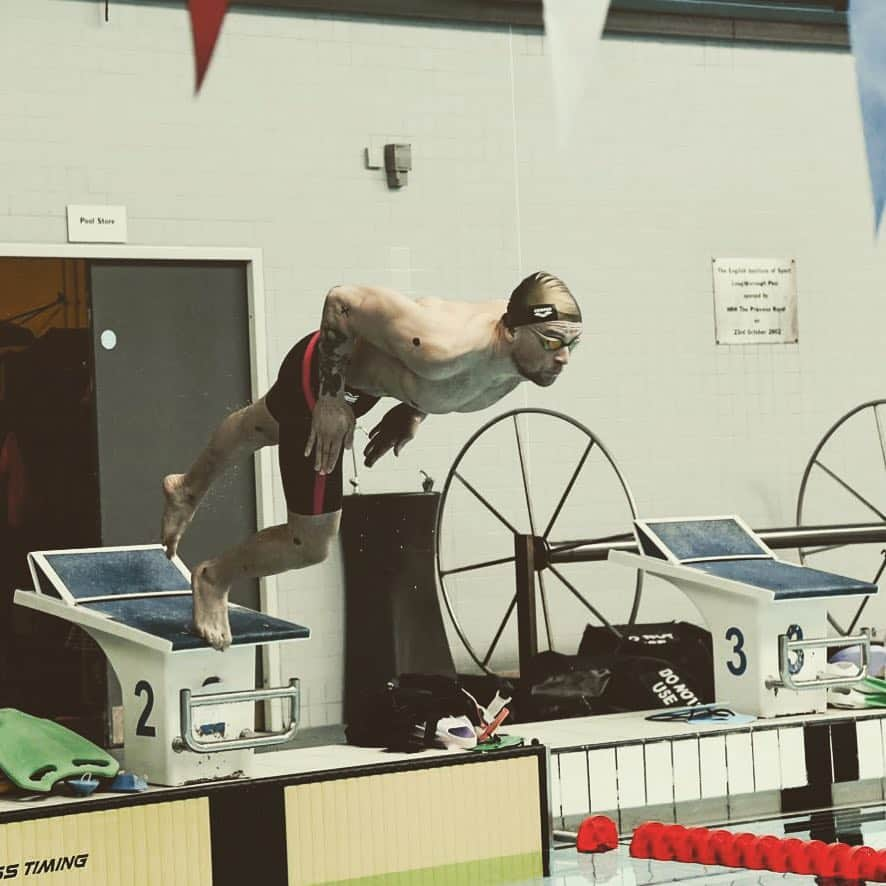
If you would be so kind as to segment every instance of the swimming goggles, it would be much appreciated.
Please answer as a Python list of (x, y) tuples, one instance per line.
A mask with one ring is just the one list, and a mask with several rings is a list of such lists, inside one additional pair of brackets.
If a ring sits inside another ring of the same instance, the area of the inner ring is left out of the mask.
[(547, 351), (558, 351), (565, 346), (571, 353), (579, 343), (580, 335), (576, 335), (568, 343), (558, 338), (547, 336), (538, 330), (532, 329), (541, 341), (543, 349)]
[(735, 716), (735, 712), (729, 708), (721, 707), (698, 706), (690, 708), (686, 708), (674, 711), (665, 711), (649, 715), (645, 719), (652, 721), (689, 722), (705, 720), (723, 721)]

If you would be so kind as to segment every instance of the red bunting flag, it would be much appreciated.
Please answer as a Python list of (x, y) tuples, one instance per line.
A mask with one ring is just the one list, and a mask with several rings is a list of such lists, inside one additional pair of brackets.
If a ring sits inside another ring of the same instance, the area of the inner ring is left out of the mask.
[(227, 9), (227, 0), (188, 0), (194, 43), (196, 74), (196, 83), (195, 92), (199, 92), (213, 53)]

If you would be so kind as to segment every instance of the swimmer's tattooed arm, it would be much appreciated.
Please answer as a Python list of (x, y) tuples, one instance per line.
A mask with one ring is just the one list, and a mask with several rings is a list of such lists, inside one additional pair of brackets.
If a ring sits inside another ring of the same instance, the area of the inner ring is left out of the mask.
[(334, 470), (343, 449), (351, 448), (355, 423), (354, 413), (344, 398), (346, 373), (354, 347), (355, 331), (351, 326), (352, 308), (357, 305), (351, 292), (344, 287), (333, 287), (327, 295), (324, 305), (318, 344), (319, 362), (319, 395), (312, 411), (311, 427), (304, 452), (306, 459), (313, 452), (315, 470), (323, 476)]
[(349, 319), (352, 310), (343, 293), (338, 288), (334, 288), (328, 293), (325, 301), (318, 345), (319, 355), (319, 392), (321, 397), (344, 398), (345, 373), (353, 350), (353, 335), (349, 327)]

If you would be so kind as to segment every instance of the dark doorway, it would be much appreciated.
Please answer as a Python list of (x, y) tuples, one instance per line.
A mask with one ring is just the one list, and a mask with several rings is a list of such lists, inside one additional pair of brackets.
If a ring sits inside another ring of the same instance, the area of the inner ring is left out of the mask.
[[(158, 543), (162, 501), (160, 482), (166, 473), (186, 470), (220, 418), (250, 401), (249, 318), (245, 266), (239, 263), (119, 262), (0, 258), (0, 703), (62, 722), (98, 743), (106, 743), (110, 720), (106, 659), (88, 635), (67, 623), (12, 604), (14, 589), (32, 587), (25, 560), (27, 551)], [(180, 555), (189, 566), (256, 531), (254, 467), (251, 460), (235, 468), (210, 493), (180, 547)], [(249, 606), (259, 606), (258, 582), (235, 585), (231, 599)], [(116, 346), (109, 350), (101, 342), (101, 333), (110, 329), (116, 334)]]
[(0, 706), (16, 707), (35, 715), (54, 718), (92, 739), (102, 739), (105, 702), (104, 657), (86, 634), (67, 623), (13, 605), (14, 589), (31, 587), (25, 554), (32, 550), (100, 545), (94, 401), (85, 263), (55, 259), (0, 259), (0, 498)]

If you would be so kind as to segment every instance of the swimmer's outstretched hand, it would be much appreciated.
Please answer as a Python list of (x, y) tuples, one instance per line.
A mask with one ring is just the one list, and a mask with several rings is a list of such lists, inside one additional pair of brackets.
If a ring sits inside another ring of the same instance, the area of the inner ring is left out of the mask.
[(401, 403), (389, 410), (380, 422), (369, 433), (369, 442), (364, 450), (364, 465), (371, 468), (384, 454), (393, 449), (395, 455), (399, 455), (404, 446), (413, 439), (425, 415), (406, 404)]
[(314, 470), (323, 475), (331, 473), (337, 463), (343, 448), (348, 449), (352, 447), (355, 421), (355, 417), (352, 409), (344, 400), (333, 397), (321, 397), (317, 401), (312, 414), (312, 424), (304, 454), (306, 458), (310, 456), (312, 449), (314, 453)]

